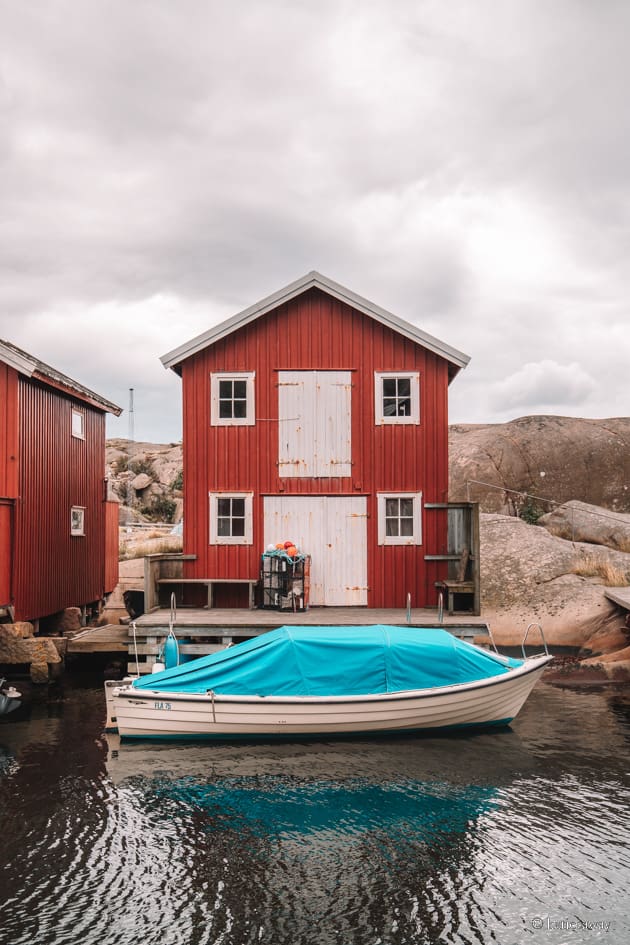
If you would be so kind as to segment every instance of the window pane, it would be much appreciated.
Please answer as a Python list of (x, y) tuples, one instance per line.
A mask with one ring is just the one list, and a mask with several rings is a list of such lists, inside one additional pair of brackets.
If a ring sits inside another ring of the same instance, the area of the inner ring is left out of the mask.
[(401, 517), (413, 517), (413, 499), (409, 498), (400, 498), (400, 513)]
[(398, 526), (398, 520), (391, 518), (387, 518), (385, 524), (385, 533), (387, 537), (395, 537), (399, 535)]
[(383, 378), (383, 397), (396, 397), (397, 392), (396, 387), (397, 378)]
[(233, 406), (233, 418), (247, 418), (247, 405), (246, 401), (235, 400)]
[(247, 382), (244, 380), (237, 380), (232, 382), (233, 384), (233, 397), (236, 399), (246, 399), (247, 393)]
[(232, 520), (232, 536), (243, 537), (245, 534), (245, 523), (244, 519), (236, 518)]
[(397, 412), (397, 403), (396, 399), (389, 399), (385, 398), (383, 402), (383, 416), (395, 416)]
[(231, 533), (230, 532), (230, 519), (226, 518), (218, 518), (217, 523), (217, 535), (221, 537), (229, 537)]
[(232, 418), (233, 414), (233, 406), (231, 401), (223, 400), (219, 400), (219, 417), (223, 419), (228, 418)]
[(386, 517), (397, 517), (399, 513), (399, 504), (400, 500), (397, 498), (386, 498), (386, 504), (385, 509)]
[(413, 519), (402, 518), (400, 521), (400, 535), (412, 537), (413, 535)]
[(244, 518), (245, 514), (245, 498), (234, 498), (231, 500), (232, 504), (232, 516)]
[(219, 498), (217, 501), (217, 509), (218, 517), (230, 517), (231, 509), (231, 498)]
[(410, 398), (411, 394), (411, 378), (398, 378), (397, 381), (398, 388), (397, 393), (399, 397)]

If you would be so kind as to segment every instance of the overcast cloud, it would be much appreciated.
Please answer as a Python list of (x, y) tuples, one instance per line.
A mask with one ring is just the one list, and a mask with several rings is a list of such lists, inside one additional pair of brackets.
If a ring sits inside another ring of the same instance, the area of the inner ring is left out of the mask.
[[(629, 279), (630, 67), (630, 4), (623, 2), (508, 0), (366, 0), (307, 3), (294, 0), (181, 0), (46, 0), (23, 3), (0, 1), (0, 335), (126, 408), (135, 388), (135, 439), (173, 442), (181, 438), (179, 379), (160, 365), (159, 356), (307, 272), (318, 270), (472, 356), (450, 389), (452, 422), (494, 422), (539, 412), (591, 417), (629, 415), (626, 382), (630, 361)], [(107, 426), (110, 437), (128, 434), (127, 410)]]

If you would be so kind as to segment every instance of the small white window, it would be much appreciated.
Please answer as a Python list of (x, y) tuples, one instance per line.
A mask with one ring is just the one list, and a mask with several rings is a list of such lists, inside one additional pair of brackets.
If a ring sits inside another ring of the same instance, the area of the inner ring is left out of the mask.
[(81, 439), (85, 439), (84, 420), (84, 414), (82, 411), (72, 408), (72, 424), (71, 428), (72, 436)]
[(85, 508), (81, 507), (71, 507), (71, 536), (82, 536), (85, 534), (84, 529)]
[(255, 421), (254, 386), (255, 372), (239, 372), (235, 373), (215, 373), (211, 375), (211, 425), (253, 425)]
[(253, 493), (210, 493), (210, 544), (229, 544), (248, 545), (253, 543), (253, 520), (252, 516), (253, 500)]
[(420, 424), (419, 372), (375, 372), (375, 421), (376, 425), (391, 424)]
[(378, 511), (378, 543), (382, 545), (420, 545), (422, 541), (421, 510), (422, 500), (422, 493), (377, 493)]

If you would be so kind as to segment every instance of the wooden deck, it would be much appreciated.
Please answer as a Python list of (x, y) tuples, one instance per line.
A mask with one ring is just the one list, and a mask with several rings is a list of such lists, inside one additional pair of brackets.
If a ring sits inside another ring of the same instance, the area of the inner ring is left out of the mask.
[[(362, 626), (378, 624), (407, 625), (407, 612), (402, 609), (374, 609), (362, 607), (314, 607), (302, 612), (238, 608), (233, 609), (181, 608), (176, 610), (175, 630), (184, 630), (218, 628), (222, 630), (245, 628), (260, 632), (284, 625), (333, 626)], [(135, 623), (138, 630), (150, 628), (169, 629), (170, 609), (156, 609), (138, 618)], [(479, 633), (488, 628), (486, 622), (480, 617), (464, 614), (450, 616), (444, 613), (443, 622), (444, 628), (474, 627)], [(434, 609), (411, 609), (409, 625), (417, 627), (438, 626), (438, 612)]]
[[(177, 610), (174, 631), (180, 642), (180, 655), (191, 658), (215, 652), (232, 643), (253, 637), (283, 625), (324, 626), (363, 626), (377, 624), (408, 626), (418, 628), (439, 626), (437, 610), (412, 609), (409, 622), (406, 611), (340, 607), (324, 607), (296, 613), (272, 610), (181, 608)], [(171, 613), (165, 608), (141, 616), (132, 624), (85, 629), (68, 641), (68, 654), (107, 653), (128, 655), (129, 671), (150, 672), (168, 632)], [(442, 626), (460, 638), (471, 640), (477, 636), (488, 636), (488, 626), (482, 618), (467, 615), (455, 616), (444, 615)]]
[(94, 627), (88, 628), (67, 639), (67, 647), (66, 652), (70, 654), (93, 653), (127, 653), (129, 629), (126, 625), (107, 625), (102, 627)]

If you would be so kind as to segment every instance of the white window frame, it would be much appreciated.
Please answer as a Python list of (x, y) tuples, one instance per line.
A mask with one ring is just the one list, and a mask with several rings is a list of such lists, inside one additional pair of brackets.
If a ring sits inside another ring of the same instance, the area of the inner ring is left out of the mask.
[(71, 529), (71, 536), (85, 536), (85, 507), (73, 506), (71, 509), (70, 521)]
[[(83, 411), (73, 407), (71, 413), (71, 433), (73, 437), (83, 440), (85, 440), (85, 415)], [(77, 431), (77, 424), (81, 428)]]
[[(378, 541), (378, 545), (422, 545), (422, 492), (389, 492), (387, 493), (377, 493)], [(411, 499), (413, 503), (413, 534), (409, 536), (387, 536), (386, 531), (386, 499)]]
[[(211, 374), (211, 411), (211, 426), (246, 426), (255, 424), (255, 372), (219, 372)], [(246, 381), (246, 416), (241, 418), (229, 417), (220, 417), (220, 381)]]
[[(209, 532), (211, 545), (253, 545), (253, 492), (209, 492)], [(218, 503), (219, 499), (244, 499), (244, 513), (245, 517), (244, 528), (244, 535), (227, 536), (219, 534), (219, 524)]]
[[(375, 404), (375, 425), (420, 425), (420, 374), (416, 371), (402, 371), (375, 372), (374, 376)], [(390, 379), (410, 379), (411, 409), (410, 414), (402, 416), (394, 415), (385, 415), (383, 408), (383, 381)]]

